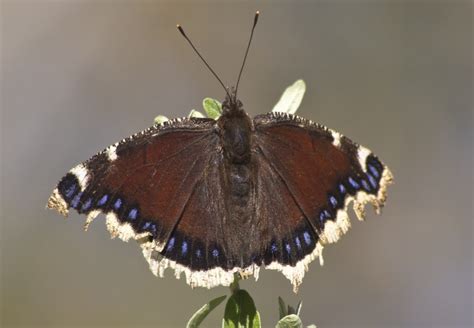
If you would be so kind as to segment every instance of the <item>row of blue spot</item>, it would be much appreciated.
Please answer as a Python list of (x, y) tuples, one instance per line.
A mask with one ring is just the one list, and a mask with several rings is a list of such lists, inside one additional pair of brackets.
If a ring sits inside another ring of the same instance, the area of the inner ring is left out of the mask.
[[(84, 212), (90, 209), (92, 205), (92, 197), (88, 197), (82, 204), (80, 211)], [(131, 208), (128, 212), (127, 216), (129, 220), (136, 220), (138, 216), (138, 208)], [(84, 193), (80, 192), (73, 198), (70, 205), (77, 210), (82, 194)], [(97, 202), (97, 206), (100, 207), (104, 206), (107, 202), (109, 196), (105, 193)], [(120, 198), (117, 198), (114, 203), (114, 208), (116, 211), (120, 210), (123, 202)]]
[(237, 265), (249, 265), (253, 263), (261, 264), (263, 260), (268, 264), (274, 261), (292, 265), (314, 249), (315, 241), (309, 226), (304, 230), (298, 230), (300, 231), (291, 241), (283, 239), (280, 244), (275, 241), (271, 242), (266, 254), (262, 254), (256, 253), (251, 257), (250, 262), (243, 262), (247, 264), (243, 264), (238, 260), (234, 259), (228, 262), (217, 247), (209, 249), (207, 260), (212, 262), (205, 262), (206, 248), (202, 246), (192, 247), (189, 240), (179, 236), (172, 235), (165, 246), (164, 255), (168, 258), (188, 266), (196, 270), (207, 269), (217, 265), (225, 268)]
[[(309, 232), (304, 230), (303, 235), (304, 242), (306, 246), (311, 246), (312, 242), (312, 238)], [(272, 254), (276, 254), (278, 250), (278, 247), (276, 242), (272, 242), (270, 248), (270, 250)], [(297, 235), (294, 240), (297, 248), (298, 250), (302, 250), (302, 246), (303, 246), (299, 237)], [(291, 253), (291, 244), (287, 242), (286, 242), (284, 246), (285, 249), (289, 256)]]
[[(176, 240), (175, 237), (171, 237), (168, 242), (168, 243), (166, 247), (166, 252), (170, 253), (174, 250)], [(188, 242), (184, 239), (181, 244), (181, 254), (182, 256), (186, 256), (188, 252)], [(217, 259), (219, 256), (219, 250), (215, 247), (211, 252), (212, 257), (213, 257)], [(200, 248), (196, 249), (195, 253), (198, 258), (202, 258), (202, 251)]]
[[(85, 193), (79, 191), (79, 186), (74, 175), (67, 175), (59, 185), (62, 193), (69, 202), (69, 205), (73, 208), (78, 210), (81, 212), (86, 212), (93, 208), (93, 198), (88, 196), (85, 200), (81, 200)], [(141, 231), (149, 231), (154, 236), (156, 236), (157, 228), (156, 223), (149, 221), (145, 221), (141, 223)], [(105, 194), (100, 197), (96, 203), (96, 207), (102, 208), (109, 202), (110, 198), (109, 194)], [(139, 212), (137, 208), (131, 208), (126, 215), (127, 219), (133, 222), (137, 220)], [(112, 204), (114, 211), (120, 211), (123, 205), (123, 202), (121, 198), (116, 198)]]
[[(369, 193), (376, 193), (378, 189), (378, 184), (381, 176), (381, 172), (377, 169), (376, 165), (380, 167), (380, 170), (383, 170), (381, 164), (375, 164), (367, 163), (368, 172), (364, 175), (368, 178), (360, 178), (359, 180), (351, 176), (349, 176), (346, 180), (347, 185), (352, 192), (353, 190), (353, 194), (361, 189)], [(348, 189), (344, 183), (340, 183), (338, 186), (339, 198), (332, 194), (328, 194), (328, 201), (329, 207), (333, 213), (336, 213), (338, 208), (342, 208), (344, 205), (344, 201), (346, 196), (348, 192)], [(334, 217), (328, 209), (322, 209), (319, 215), (319, 220), (322, 225), (329, 219)], [(373, 158), (372, 161), (376, 161)]]

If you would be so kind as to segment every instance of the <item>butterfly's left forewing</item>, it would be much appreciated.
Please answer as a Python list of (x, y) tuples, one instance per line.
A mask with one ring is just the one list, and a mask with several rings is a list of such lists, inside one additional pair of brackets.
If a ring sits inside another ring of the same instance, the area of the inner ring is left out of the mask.
[(214, 119), (192, 119), (179, 119), (158, 125), (113, 145), (70, 170), (61, 180), (48, 201), (48, 208), (54, 208), (66, 216), (71, 208), (87, 215), (86, 227), (99, 213), (106, 213), (108, 231), (114, 236), (118, 236), (124, 240), (150, 238), (158, 251), (163, 249), (180, 218), (197, 182), (201, 177), (212, 153), (217, 148), (218, 138), (213, 131)]

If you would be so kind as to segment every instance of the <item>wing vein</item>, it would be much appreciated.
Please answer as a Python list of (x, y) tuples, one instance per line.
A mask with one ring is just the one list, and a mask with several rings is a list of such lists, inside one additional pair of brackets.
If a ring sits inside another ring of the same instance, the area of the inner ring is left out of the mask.
[(280, 178), (298, 207), (311, 227), (313, 228), (316, 233), (318, 233), (317, 229), (311, 221), (308, 216), (308, 213), (306, 213), (301, 205), (297, 200), (293, 192), (283, 177), (280, 171), (274, 165), (271, 160), (268, 159), (260, 145), (258, 145), (259, 150), (262, 155), (262, 157), (277, 174), (279, 178)]

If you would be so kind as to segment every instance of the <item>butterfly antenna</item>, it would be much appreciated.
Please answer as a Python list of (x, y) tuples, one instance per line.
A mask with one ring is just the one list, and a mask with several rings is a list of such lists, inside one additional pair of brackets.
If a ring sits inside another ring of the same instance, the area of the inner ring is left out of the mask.
[(229, 98), (230, 98), (230, 95), (228, 90), (225, 86), (221, 79), (219, 77), (199, 52), (191, 41), (185, 33), (181, 25), (177, 24), (177, 27), (179, 31), (182, 35), (188, 42), (196, 53), (207, 67), (220, 83), (224, 89)]
[(237, 96), (237, 92), (240, 80), (246, 61), (248, 53), (250, 48), (251, 42), (253, 38), (254, 30), (258, 21), (259, 16), (260, 12), (258, 11), (256, 11), (252, 28), (248, 44), (243, 61), (238, 77), (237, 81), (236, 86), (235, 96)]

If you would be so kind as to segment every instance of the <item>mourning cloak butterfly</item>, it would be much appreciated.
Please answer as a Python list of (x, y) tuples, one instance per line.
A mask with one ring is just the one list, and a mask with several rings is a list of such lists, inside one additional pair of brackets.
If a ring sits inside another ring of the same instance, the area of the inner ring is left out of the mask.
[(66, 216), (70, 208), (87, 215), (85, 229), (101, 213), (105, 214), (107, 227), (113, 237), (117, 236), (125, 241), (133, 239), (138, 241), (153, 273), (162, 276), (167, 267), (174, 269), (177, 277), (185, 273), (187, 283), (193, 286), (211, 287), (231, 284), (236, 272), (257, 277), (260, 266), (281, 271), (291, 282), (295, 289), (300, 285), (310, 262), (318, 256), (322, 262), (323, 245), (336, 242), (349, 228), (348, 208), (351, 202), (359, 220), (364, 218), (364, 204), (371, 203), (378, 213), (385, 202), (387, 186), (392, 182), (392, 175), (387, 167), (370, 151), (340, 134), (321, 125), (299, 117), (282, 113), (269, 113), (250, 118), (237, 98), (237, 90), (229, 91), (224, 102), (222, 115), (216, 120), (208, 118), (190, 118), (176, 119), (155, 125), (113, 145), (72, 169), (62, 178), (49, 199), (47, 206)]

